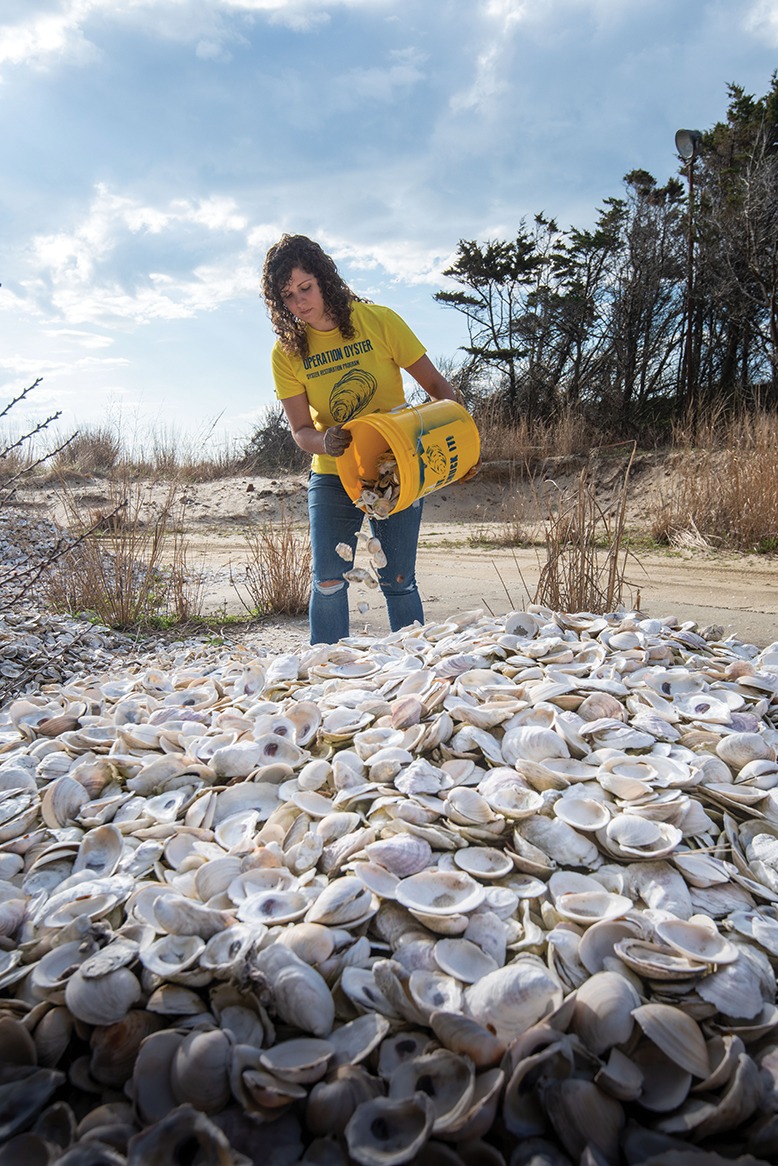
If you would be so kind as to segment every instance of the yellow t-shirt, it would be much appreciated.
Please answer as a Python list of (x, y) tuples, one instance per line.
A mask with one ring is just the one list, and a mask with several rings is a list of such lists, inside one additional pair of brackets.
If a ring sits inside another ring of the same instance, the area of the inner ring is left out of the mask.
[[(309, 356), (305, 359), (287, 354), (277, 341), (272, 352), (272, 366), (276, 395), (280, 400), (306, 393), (314, 427), (322, 433), (331, 425), (345, 422), (360, 414), (389, 411), (404, 404), (401, 369), (410, 366), (425, 354), (425, 348), (407, 325), (391, 308), (354, 301), (350, 313), (356, 335), (347, 341), (338, 328), (323, 332), (307, 327)], [(312, 469), (319, 473), (337, 473), (336, 459), (323, 454), (312, 458)]]

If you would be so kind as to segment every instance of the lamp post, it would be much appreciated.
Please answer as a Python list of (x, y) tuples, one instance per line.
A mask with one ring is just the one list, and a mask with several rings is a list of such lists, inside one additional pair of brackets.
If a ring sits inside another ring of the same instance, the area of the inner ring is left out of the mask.
[(688, 407), (694, 399), (693, 321), (694, 261), (694, 163), (699, 154), (702, 136), (699, 130), (679, 129), (675, 135), (675, 144), (679, 157), (685, 163), (689, 188), (688, 197), (688, 225), (685, 332), (681, 381), (681, 403)]

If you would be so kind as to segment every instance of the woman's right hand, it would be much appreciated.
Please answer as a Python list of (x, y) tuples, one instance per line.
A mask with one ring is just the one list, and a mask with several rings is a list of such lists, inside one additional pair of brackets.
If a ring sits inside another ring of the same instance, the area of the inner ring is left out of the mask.
[(324, 434), (324, 450), (325, 454), (336, 458), (342, 455), (351, 443), (352, 437), (350, 430), (344, 429), (342, 425), (328, 427)]

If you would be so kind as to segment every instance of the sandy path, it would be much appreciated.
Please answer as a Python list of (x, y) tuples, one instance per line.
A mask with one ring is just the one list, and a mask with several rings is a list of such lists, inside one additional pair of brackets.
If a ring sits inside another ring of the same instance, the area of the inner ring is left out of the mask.
[[(494, 534), (508, 522), (531, 525), (528, 486), (488, 469), (470, 483), (458, 483), (426, 499), (417, 571), (426, 617), (443, 622), (448, 616), (476, 607), (499, 614), (528, 604), (536, 587), (544, 547), (516, 550), (472, 546), (473, 536)], [(763, 646), (778, 639), (778, 560), (769, 557), (722, 555), (697, 550), (642, 553), (628, 565), (625, 607), (634, 604), (639, 591), (640, 610), (647, 615), (693, 621), (700, 627), (719, 624), (727, 635)], [(207, 572), (203, 610), (238, 615), (246, 610), (230, 575), (239, 580), (247, 554), (243, 533), (248, 525), (275, 520), (283, 513), (300, 523), (306, 522), (305, 473), (276, 479), (246, 476), (196, 484), (181, 488), (190, 569)], [(668, 486), (667, 465), (644, 458), (646, 467), (633, 484), (629, 528), (645, 531)], [(388, 630), (382, 596), (361, 586), (351, 588), (352, 631), (380, 635)], [(92, 511), (111, 502), (110, 483), (93, 481), (75, 491)], [(282, 634), (307, 635), (306, 621), (272, 621)], [(51, 488), (30, 500), (35, 509), (47, 506), (57, 514), (56, 494)], [(150, 497), (162, 498), (163, 488), (148, 486)], [(357, 612), (357, 603), (369, 604), (366, 614)]]
[[(640, 611), (654, 617), (674, 616), (682, 621), (692, 621), (700, 627), (719, 624), (726, 635), (765, 646), (778, 638), (778, 566), (773, 561), (751, 556), (723, 559), (700, 552), (668, 553), (641, 554), (629, 567), (625, 606), (632, 606), (639, 590)], [(443, 622), (447, 616), (477, 607), (498, 614), (526, 607), (535, 591), (543, 550), (480, 549), (465, 545), (461, 525), (438, 524), (423, 530), (417, 565), (417, 575), (427, 618)], [(206, 609), (223, 609), (230, 614), (241, 614), (245, 609), (238, 596), (247, 592), (230, 581), (230, 573), (238, 581), (247, 550), (240, 536), (198, 532), (191, 536), (192, 562), (196, 567), (198, 560), (209, 568)], [(359, 586), (351, 586), (352, 631), (380, 635), (389, 630), (381, 594)], [(357, 603), (368, 603), (370, 609), (363, 614), (357, 611)]]

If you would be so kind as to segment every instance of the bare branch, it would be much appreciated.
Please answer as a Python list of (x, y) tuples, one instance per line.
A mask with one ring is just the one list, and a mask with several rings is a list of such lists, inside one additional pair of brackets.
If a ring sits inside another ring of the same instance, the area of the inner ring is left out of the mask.
[(32, 384), (24, 389), (3, 408), (0, 412), (0, 420), (9, 414), (14, 406), (26, 398), (42, 381), (42, 377), (38, 377)]

